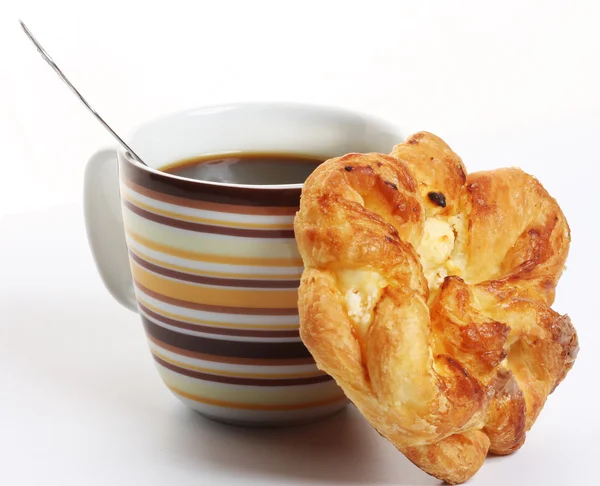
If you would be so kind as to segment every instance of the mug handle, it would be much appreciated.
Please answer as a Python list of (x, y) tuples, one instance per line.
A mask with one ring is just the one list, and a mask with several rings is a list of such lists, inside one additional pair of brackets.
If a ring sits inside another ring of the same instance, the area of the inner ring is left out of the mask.
[(132, 277), (129, 262), (120, 198), (117, 153), (115, 149), (104, 149), (98, 151), (89, 159), (85, 170), (84, 181), (84, 212), (86, 229), (88, 240), (96, 265), (104, 284), (114, 298), (125, 307), (133, 311), (138, 312)]

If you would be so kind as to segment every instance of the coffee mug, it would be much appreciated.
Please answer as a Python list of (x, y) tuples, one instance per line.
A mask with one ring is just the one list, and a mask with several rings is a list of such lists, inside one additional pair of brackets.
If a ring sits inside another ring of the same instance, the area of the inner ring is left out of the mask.
[(165, 116), (140, 126), (129, 138), (130, 144), (147, 165), (141, 164), (122, 150), (101, 150), (91, 157), (86, 168), (84, 202), (88, 239), (99, 272), (108, 290), (120, 304), (140, 314), (151, 353), (164, 384), (185, 404), (207, 417), (230, 423), (252, 425), (285, 425), (311, 421), (333, 414), (346, 406), (348, 400), (332, 379), (319, 370), (298, 334), (297, 289), (303, 268), (293, 234), (293, 219), (299, 205), (302, 183), (279, 185), (250, 185), (193, 180), (159, 171), (174, 162), (204, 155), (262, 152), (302, 154), (325, 159), (351, 152), (389, 152), (401, 139), (396, 127), (368, 116), (337, 108), (289, 103), (245, 103), (199, 108)]

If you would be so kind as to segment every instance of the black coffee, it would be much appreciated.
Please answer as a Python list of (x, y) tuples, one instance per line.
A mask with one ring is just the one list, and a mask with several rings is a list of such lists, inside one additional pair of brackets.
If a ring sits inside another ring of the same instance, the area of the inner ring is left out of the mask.
[(160, 170), (170, 174), (192, 179), (215, 182), (255, 185), (273, 185), (302, 183), (323, 160), (315, 157), (275, 153), (242, 153), (236, 154), (205, 156), (181, 161), (168, 165)]

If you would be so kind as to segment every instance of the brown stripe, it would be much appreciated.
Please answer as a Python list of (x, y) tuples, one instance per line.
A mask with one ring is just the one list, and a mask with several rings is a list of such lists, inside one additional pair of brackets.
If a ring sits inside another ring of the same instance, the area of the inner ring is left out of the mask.
[(298, 205), (291, 207), (259, 207), (224, 204), (220, 204), (183, 198), (157, 192), (138, 185), (126, 178), (121, 178), (122, 183), (137, 193), (158, 201), (183, 207), (217, 212), (239, 214), (277, 216), (293, 216), (298, 209)]
[(276, 289), (283, 288), (289, 288), (298, 289), (300, 282), (299, 280), (265, 280), (249, 279), (219, 278), (181, 272), (163, 267), (149, 262), (143, 259), (131, 250), (129, 257), (141, 266), (155, 273), (171, 278), (194, 283), (218, 286), (256, 288)]
[(180, 333), (157, 325), (147, 319), (143, 319), (144, 326), (148, 334), (163, 342), (179, 348), (195, 352), (229, 357), (263, 359), (303, 358), (311, 356), (309, 352), (302, 342), (245, 342), (214, 339)]
[(177, 197), (220, 204), (257, 207), (298, 207), (299, 203), (301, 188), (278, 189), (267, 186), (255, 188), (216, 185), (201, 181), (182, 180), (163, 173), (155, 173), (141, 168), (127, 160), (121, 160), (119, 167), (121, 175), (138, 185), (165, 194)]
[[(191, 215), (180, 212), (181, 209), (191, 209), (178, 207), (173, 210), (160, 207), (146, 201), (140, 200), (140, 194), (134, 193), (133, 195), (128, 192), (122, 191), (121, 195), (123, 199), (128, 201), (141, 208), (154, 213), (159, 214), (179, 220), (195, 222), (224, 227), (233, 227), (251, 229), (259, 229), (268, 230), (272, 229), (285, 230), (289, 230), (293, 229), (293, 217), (289, 217), (287, 222), (269, 223), (261, 223), (249, 221), (233, 221), (223, 218), (227, 213), (218, 213), (212, 216)], [(122, 190), (125, 187), (121, 186)], [(157, 201), (151, 200), (155, 203)]]
[(124, 200), (123, 205), (136, 214), (144, 218), (157, 223), (185, 230), (204, 233), (230, 236), (254, 238), (294, 238), (294, 230), (280, 230), (276, 229), (272, 230), (252, 229), (237, 228), (211, 225), (187, 221), (176, 219), (150, 212), (135, 205), (128, 201)]
[[(170, 318), (159, 314), (147, 308), (143, 304), (139, 303), (139, 307), (144, 313), (153, 318), (168, 325), (184, 329), (207, 333), (218, 335), (225, 335), (245, 337), (259, 337), (272, 338), (276, 337), (295, 338), (299, 337), (299, 332), (297, 329), (285, 330), (271, 330), (241, 329), (206, 326), (198, 324), (194, 324)], [(148, 320), (142, 314), (142, 321)]]
[(238, 385), (253, 386), (292, 386), (313, 384), (327, 382), (333, 379), (327, 375), (321, 375), (312, 377), (283, 379), (248, 378), (234, 377), (210, 374), (185, 368), (180, 367), (162, 360), (159, 356), (153, 355), (154, 360), (162, 366), (174, 372), (197, 379), (208, 381)]
[[(242, 329), (250, 327), (257, 330), (293, 330), (299, 327), (297, 323), (261, 323), (250, 323), (252, 324), (226, 321), (215, 321), (208, 319), (203, 319), (176, 314), (154, 306), (141, 297), (141, 296), (138, 292), (138, 301), (144, 306), (160, 315), (189, 323), (222, 328), (229, 328)], [(235, 317), (231, 320), (235, 321)]]
[(236, 307), (216, 306), (189, 302), (165, 296), (157, 293), (149, 289), (137, 281), (135, 281), (135, 286), (148, 295), (162, 302), (181, 307), (208, 312), (231, 314), (243, 314), (256, 315), (271, 316), (298, 315), (298, 308), (258, 308)]
[(274, 359), (264, 359), (242, 358), (222, 356), (203, 353), (199, 353), (176, 347), (166, 343), (147, 333), (146, 334), (148, 339), (161, 348), (182, 356), (212, 362), (230, 364), (254, 366), (285, 366), (314, 365), (315, 361), (312, 357), (304, 358)]
[(238, 377), (256, 379), (292, 379), (319, 376), (326, 374), (315, 367), (310, 371), (302, 371), (296, 372), (287, 370), (281, 370), (276, 367), (266, 366), (268, 367), (261, 366), (262, 372), (257, 372), (247, 371), (245, 366), (238, 366), (233, 369), (214, 368), (214, 363), (209, 363), (201, 365), (181, 361), (182, 356), (177, 355), (175, 359), (166, 355), (165, 350), (152, 347), (152, 353), (167, 362), (180, 367), (201, 372), (223, 376)]

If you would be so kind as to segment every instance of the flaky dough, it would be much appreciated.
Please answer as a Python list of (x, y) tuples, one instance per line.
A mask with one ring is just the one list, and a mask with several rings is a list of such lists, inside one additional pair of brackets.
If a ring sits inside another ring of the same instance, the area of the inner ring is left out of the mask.
[(467, 174), (462, 161), (439, 137), (422, 131), (394, 148), (392, 154), (350, 154), (324, 162), (306, 181), (295, 223), (296, 238), (305, 267), (299, 292), (300, 333), (319, 367), (331, 375), (374, 428), (424, 471), (451, 484), (467, 481), (481, 466), (488, 452), (507, 455), (520, 447), (548, 397), (572, 367), (578, 349), (577, 336), (569, 318), (552, 311), (554, 291), (565, 264), (570, 242), (569, 226), (559, 206), (534, 177), (513, 168)]

